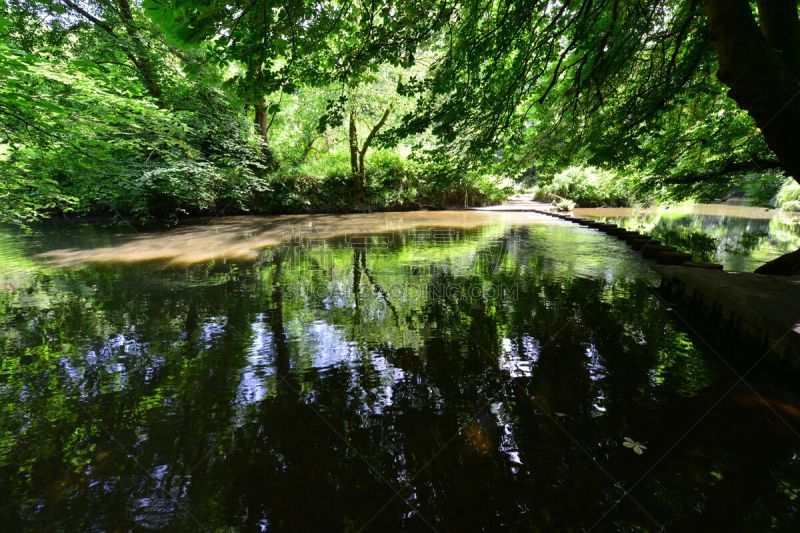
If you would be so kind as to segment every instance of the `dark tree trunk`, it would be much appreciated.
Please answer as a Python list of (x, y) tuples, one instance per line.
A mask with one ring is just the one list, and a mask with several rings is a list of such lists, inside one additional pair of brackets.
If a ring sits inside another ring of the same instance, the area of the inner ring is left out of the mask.
[(797, 143), (800, 138), (800, 77), (798, 69), (800, 50), (797, 45), (800, 33), (796, 0), (758, 0), (760, 29), (748, 0), (702, 0), (719, 61), (718, 78), (730, 88), (729, 94), (739, 106), (751, 115), (786, 172), (800, 183), (800, 150)]
[(363, 202), (368, 184), (365, 163), (366, 154), (373, 141), (375, 136), (385, 124), (393, 108), (392, 103), (384, 112), (379, 120), (369, 132), (362, 146), (359, 145), (355, 108), (351, 108), (348, 128), (350, 156), (351, 171), (354, 181), (354, 191), (357, 202)]
[[(728, 95), (752, 116), (785, 171), (800, 183), (800, 23), (797, 0), (758, 0), (758, 24), (755, 19), (749, 0), (702, 0), (719, 62), (718, 78), (730, 88)], [(760, 274), (783, 275), (800, 274), (800, 250), (783, 256), (760, 267), (756, 272)]]
[(350, 156), (351, 171), (354, 178), (358, 179), (360, 178), (359, 171), (359, 145), (356, 120), (356, 110), (351, 108), (349, 116), (348, 132)]
[(778, 53), (784, 63), (796, 76), (800, 75), (800, 19), (798, 19), (798, 11), (797, 0), (758, 0), (758, 8), (761, 32), (769, 46)]

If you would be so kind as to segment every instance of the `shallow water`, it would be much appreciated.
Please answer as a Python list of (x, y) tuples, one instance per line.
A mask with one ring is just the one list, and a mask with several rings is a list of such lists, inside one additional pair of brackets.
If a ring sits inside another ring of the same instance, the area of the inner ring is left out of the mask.
[(691, 254), (698, 261), (711, 261), (721, 263), (728, 271), (752, 272), (764, 263), (800, 248), (800, 214), (733, 204), (695, 204), (637, 209), (633, 208), (614, 208), (576, 209), (575, 214), (615, 223), (631, 230), (637, 230)]
[(39, 227), (27, 238), (10, 229), (0, 231), (0, 514), (6, 529), (214, 529), (332, 531), (435, 530), (439, 531), (572, 529), (623, 530), (670, 528), (797, 529), (800, 476), (800, 403), (771, 368), (756, 368), (739, 384), (727, 361), (684, 333), (647, 287), (657, 281), (648, 265), (619, 241), (589, 229), (530, 214), (406, 213), (376, 215), (215, 219), (152, 234), (88, 225)]

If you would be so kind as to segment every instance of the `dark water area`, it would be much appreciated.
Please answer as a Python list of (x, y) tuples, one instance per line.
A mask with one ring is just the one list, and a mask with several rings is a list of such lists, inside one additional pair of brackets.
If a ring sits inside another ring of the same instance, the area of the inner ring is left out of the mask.
[(578, 209), (576, 214), (618, 224), (630, 230), (636, 230), (693, 255), (694, 260), (722, 263), (727, 271), (752, 272), (763, 264), (784, 254), (800, 249), (800, 215), (741, 205), (717, 204), (699, 204), (641, 209)]
[(718, 354), (687, 333), (649, 288), (658, 281), (646, 262), (619, 241), (589, 229), (533, 214), (409, 214), (330, 217), (231, 218), (145, 234), (98, 226), (38, 227), (28, 238), (9, 228), (0, 230), (0, 522), (6, 530), (160, 530), (325, 531), (740, 530), (797, 530), (800, 525), (800, 402), (787, 378), (739, 353)]

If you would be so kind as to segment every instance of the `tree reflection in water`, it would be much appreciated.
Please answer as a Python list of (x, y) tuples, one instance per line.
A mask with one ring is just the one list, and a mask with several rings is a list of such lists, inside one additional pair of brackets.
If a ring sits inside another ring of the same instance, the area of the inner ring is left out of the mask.
[[(601, 529), (720, 526), (789, 528), (797, 523), (798, 425), (787, 390), (766, 371), (754, 378), (766, 401), (783, 402), (783, 422), (744, 386), (716, 404), (736, 380), (678, 330), (648, 291), (646, 267), (622, 245), (583, 228), (505, 225), (454, 231), (415, 230), (310, 243), (299, 242), (265, 250), (254, 263), (214, 260), (187, 266), (98, 264), (74, 271), (32, 265), (23, 281), (3, 293), (0, 305), (2, 428), (0, 451), (2, 518), (6, 528), (121, 529), (125, 528), (184, 529), (236, 527), (281, 530), (437, 530), (591, 528), (601, 518)], [(625, 436), (648, 446), (640, 457), (622, 444)]]
[(800, 248), (800, 218), (797, 214), (733, 205), (700, 205), (696, 205), (639, 209), (592, 209), (578, 210), (581, 215), (615, 223), (628, 229), (640, 231), (692, 255), (695, 261), (711, 261), (723, 264), (726, 270), (751, 272), (763, 264)]

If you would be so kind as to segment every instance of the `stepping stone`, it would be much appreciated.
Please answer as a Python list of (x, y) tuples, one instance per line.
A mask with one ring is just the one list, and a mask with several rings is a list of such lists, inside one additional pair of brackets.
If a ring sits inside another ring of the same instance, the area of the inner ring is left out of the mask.
[(709, 262), (701, 262), (687, 261), (682, 264), (683, 267), (700, 268), (714, 270), (723, 270), (723, 265), (717, 263)]
[(654, 240), (646, 237), (642, 237), (644, 238), (635, 239), (629, 242), (630, 246), (635, 250), (640, 250), (647, 246), (655, 246), (660, 245), (660, 241)]
[(641, 249), (641, 255), (645, 258), (655, 258), (658, 253), (665, 252), (677, 252), (677, 249), (671, 246), (656, 245), (654, 246), (648, 246)]
[(626, 242), (630, 243), (634, 241), (635, 240), (639, 240), (644, 238), (648, 238), (647, 236), (634, 231), (633, 232), (629, 232), (625, 235), (624, 239), (625, 237)]
[(631, 232), (626, 230), (622, 230), (616, 234), (617, 238), (624, 240), (626, 240), (630, 238), (640, 238), (643, 237), (639, 234), (635, 232)]
[(690, 254), (676, 251), (662, 251), (655, 256), (657, 264), (664, 265), (680, 265), (686, 262), (691, 261), (692, 257)]
[(643, 250), (650, 248), (660, 246), (664, 246), (661, 242), (661, 241), (654, 239), (650, 239), (650, 242), (638, 250), (641, 254)]
[(601, 223), (596, 228), (606, 233), (614, 233), (622, 231), (624, 231), (624, 229), (612, 224)]

